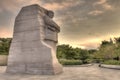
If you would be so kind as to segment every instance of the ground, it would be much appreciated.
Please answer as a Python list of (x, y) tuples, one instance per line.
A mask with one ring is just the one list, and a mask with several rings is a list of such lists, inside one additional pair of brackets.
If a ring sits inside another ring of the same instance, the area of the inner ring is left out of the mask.
[(82, 66), (72, 66), (64, 67), (63, 70), (64, 72), (62, 74), (56, 75), (32, 75), (22, 74), (24, 75), (18, 74), (9, 74), (5, 73), (6, 66), (5, 68), (4, 66), (2, 67), (1, 65), (0, 70), (0, 80), (120, 80), (120, 70), (116, 70), (103, 68), (99, 68), (97, 64), (95, 64), (93, 65), (88, 67)]

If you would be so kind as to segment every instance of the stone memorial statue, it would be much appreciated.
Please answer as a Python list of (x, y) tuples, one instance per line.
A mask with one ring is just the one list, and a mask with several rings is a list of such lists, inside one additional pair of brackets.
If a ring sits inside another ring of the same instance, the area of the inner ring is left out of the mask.
[(8, 64), (6, 72), (11, 73), (20, 73), (37, 74), (57, 74), (62, 72), (62, 67), (59, 63), (56, 57), (56, 45), (58, 41), (58, 32), (60, 32), (60, 27), (51, 19), (55, 16), (54, 15), (53, 11), (48, 10), (43, 8), (36, 4), (34, 5), (27, 6), (22, 8), (20, 12), (17, 16), (15, 20), (14, 31), (13, 37), (9, 52), (8, 60)]

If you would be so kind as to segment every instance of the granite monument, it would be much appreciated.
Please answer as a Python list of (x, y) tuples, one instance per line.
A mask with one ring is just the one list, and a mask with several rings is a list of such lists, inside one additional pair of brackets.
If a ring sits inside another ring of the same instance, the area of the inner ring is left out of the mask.
[(48, 10), (36, 4), (33, 5), (27, 6), (26, 6), (21, 9), (15, 20), (14, 30), (13, 37), (9, 52), (8, 60), (8, 64), (6, 72), (11, 73), (20, 73), (37, 74), (57, 74), (62, 72), (62, 67), (60, 63), (58, 61), (56, 57), (56, 45), (58, 41), (58, 34), (60, 31), (60, 27), (54, 22), (52, 18), (54, 17), (54, 12), (50, 10)]

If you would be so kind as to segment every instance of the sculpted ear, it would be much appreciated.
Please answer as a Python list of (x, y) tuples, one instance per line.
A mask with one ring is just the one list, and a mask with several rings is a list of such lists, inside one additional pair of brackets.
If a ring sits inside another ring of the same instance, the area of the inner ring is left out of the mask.
[(47, 15), (51, 18), (55, 17), (54, 16), (54, 12), (49, 10), (47, 13)]

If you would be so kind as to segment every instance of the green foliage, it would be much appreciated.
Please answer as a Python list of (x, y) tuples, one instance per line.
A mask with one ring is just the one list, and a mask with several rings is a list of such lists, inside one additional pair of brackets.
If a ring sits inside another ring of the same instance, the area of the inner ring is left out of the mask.
[(91, 59), (89, 58), (87, 59), (85, 59), (83, 63), (82, 61), (83, 64), (88, 64), (93, 62), (93, 61), (92, 57)]
[(63, 65), (81, 65), (82, 63), (82, 61), (80, 60), (70, 60), (64, 59), (60, 59), (59, 62)]
[[(102, 42), (98, 49), (99, 50), (94, 50), (90, 49), (92, 50), (88, 50), (77, 48), (72, 48), (71, 46), (67, 45), (59, 45), (57, 49), (57, 55), (58, 59), (73, 60), (79, 60), (83, 63), (82, 64), (94, 62), (100, 63), (104, 62), (106, 63), (105, 61), (114, 60), (117, 61), (115, 62), (120, 61), (120, 38), (115, 38), (114, 41), (111, 39), (108, 41), (105, 40), (103, 41)], [(113, 63), (114, 65), (114, 62), (111, 62), (111, 64)], [(65, 60), (61, 61), (64, 62), (64, 61)], [(69, 65), (69, 62), (68, 63)]]
[(119, 44), (120, 44), (120, 37), (116, 38), (114, 38), (116, 43)]
[(114, 43), (113, 42), (111, 38), (110, 41), (102, 41), (101, 45), (100, 45), (99, 49), (94, 55), (94, 61), (97, 62), (104, 62), (106, 64), (112, 64), (116, 63), (117, 64), (116, 62), (120, 61), (120, 38), (115, 38)]
[(114, 65), (120, 65), (120, 61), (114, 60), (107, 60), (101, 63), (104, 63), (102, 64)]
[(7, 55), (8, 54), (11, 41), (11, 38), (0, 38), (0, 55)]
[(108, 45), (113, 44), (113, 41), (108, 41), (104, 40), (104, 42), (103, 40), (100, 46), (104, 46)]
[(81, 59), (83, 63), (87, 63), (87, 58), (88, 60), (90, 56), (88, 51), (86, 50), (81, 50), (80, 55), (80, 61)]
[[(64, 44), (64, 45), (60, 45), (57, 47), (57, 56), (59, 60), (63, 60), (62, 63), (64, 64), (64, 61), (65, 61), (65, 64), (67, 64), (68, 63), (69, 64), (69, 63), (72, 64), (74, 61), (73, 60), (81, 61), (82, 62), (82, 64), (85, 64), (85, 63), (90, 63), (91, 60), (90, 59), (91, 58), (91, 55), (90, 55), (88, 50), (82, 49), (81, 48), (73, 48), (71, 46), (67, 45)], [(92, 51), (91, 51), (91, 54), (92, 54)], [(77, 63), (74, 63), (74, 64), (77, 64)], [(67, 62), (66, 60), (68, 60)], [(72, 62), (70, 60), (72, 60)], [(69, 61), (70, 61), (70, 62)]]
[(90, 53), (88, 54), (93, 54), (97, 52), (97, 50), (95, 49), (91, 49), (87, 51)]
[(57, 55), (58, 59), (79, 59), (79, 54), (81, 49), (77, 48), (72, 48), (71, 46), (63, 44), (64, 45), (59, 45), (57, 48)]
[(108, 44), (110, 45), (103, 46), (99, 48), (98, 57), (103, 59), (107, 59), (105, 60), (109, 59), (113, 59), (114, 55), (115, 56), (114, 52), (115, 53), (114, 49), (115, 51), (115, 45), (113, 44)]

